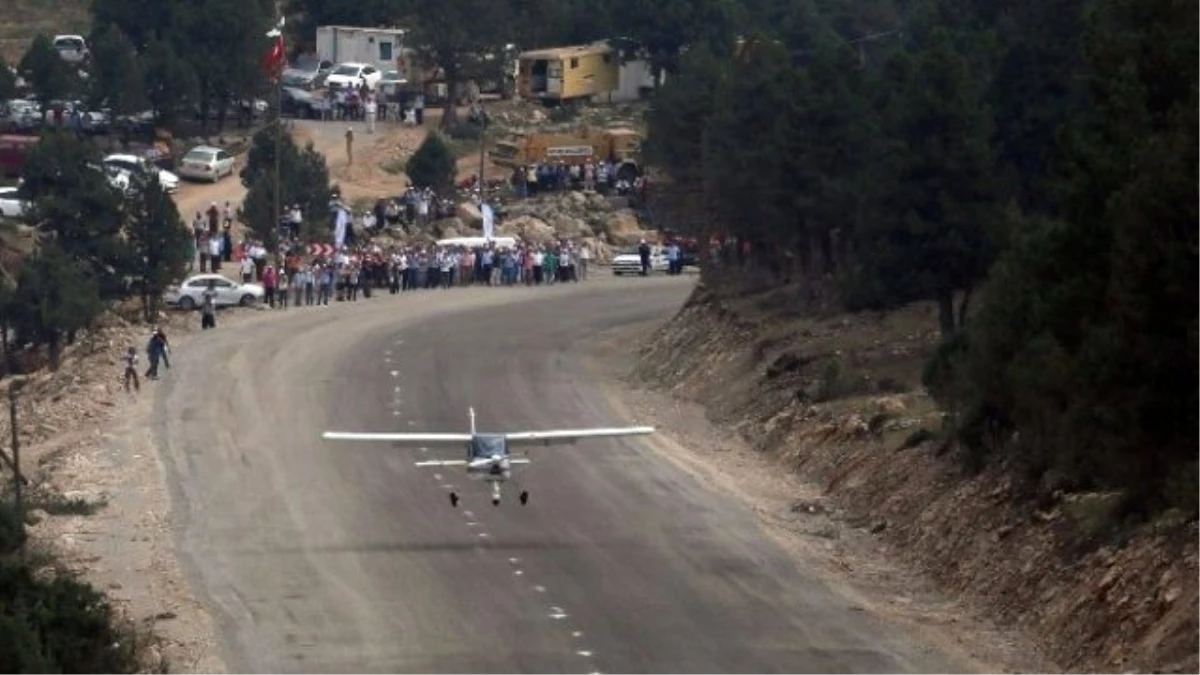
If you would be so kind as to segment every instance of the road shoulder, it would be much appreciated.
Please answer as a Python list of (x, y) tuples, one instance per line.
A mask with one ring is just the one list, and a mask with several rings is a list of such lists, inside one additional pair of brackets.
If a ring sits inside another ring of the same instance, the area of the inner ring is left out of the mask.
[(1046, 664), (1029, 655), (1016, 637), (971, 617), (969, 609), (938, 591), (929, 581), (888, 561), (886, 548), (870, 534), (867, 524), (852, 521), (825, 501), (820, 487), (804, 481), (750, 448), (733, 429), (713, 425), (702, 406), (638, 384), (629, 375), (636, 359), (635, 350), (662, 322), (619, 328), (595, 336), (585, 348), (588, 356), (583, 364), (618, 417), (655, 425), (659, 430), (649, 444), (659, 454), (700, 481), (743, 501), (755, 514), (761, 529), (790, 553), (798, 566), (817, 573), (827, 585), (858, 611), (869, 612), (887, 621), (899, 623), (930, 647), (974, 664), (979, 672), (1048, 672)]

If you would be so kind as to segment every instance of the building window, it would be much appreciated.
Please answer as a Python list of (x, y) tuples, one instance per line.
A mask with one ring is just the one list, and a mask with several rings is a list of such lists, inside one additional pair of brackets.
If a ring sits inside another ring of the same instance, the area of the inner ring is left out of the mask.
[(381, 42), (379, 44), (379, 61), (386, 61), (390, 62), (393, 58), (393, 44), (390, 42)]
[(578, 60), (577, 58), (573, 58), (571, 59), (570, 60), (570, 69), (574, 69), (578, 67)]

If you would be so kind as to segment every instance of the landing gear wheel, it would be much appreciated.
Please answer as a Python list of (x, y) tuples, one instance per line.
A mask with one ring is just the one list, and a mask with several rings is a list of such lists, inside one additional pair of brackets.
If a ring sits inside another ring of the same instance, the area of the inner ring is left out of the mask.
[(459, 502), (459, 498), (457, 494), (452, 491), (449, 495), (450, 501), (453, 508), (456, 508)]
[(519, 500), (522, 505), (526, 505), (528, 503), (529, 495), (528, 491), (522, 491), (519, 495)]

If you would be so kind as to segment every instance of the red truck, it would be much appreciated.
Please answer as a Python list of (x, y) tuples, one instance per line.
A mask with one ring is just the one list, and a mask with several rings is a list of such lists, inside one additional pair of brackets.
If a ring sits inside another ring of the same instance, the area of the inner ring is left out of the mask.
[(0, 175), (7, 177), (19, 177), (26, 157), (30, 149), (40, 141), (39, 137), (35, 136), (11, 135), (0, 135)]

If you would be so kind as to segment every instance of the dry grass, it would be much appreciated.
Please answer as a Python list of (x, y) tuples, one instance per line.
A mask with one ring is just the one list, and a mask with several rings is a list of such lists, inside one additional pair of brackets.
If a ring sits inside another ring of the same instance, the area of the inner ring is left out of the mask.
[(0, 14), (0, 54), (7, 63), (14, 64), (18, 62), (32, 41), (33, 37), (40, 32), (50, 35), (65, 33), (87, 34), (90, 29), (90, 0), (2, 0), (3, 10)]

